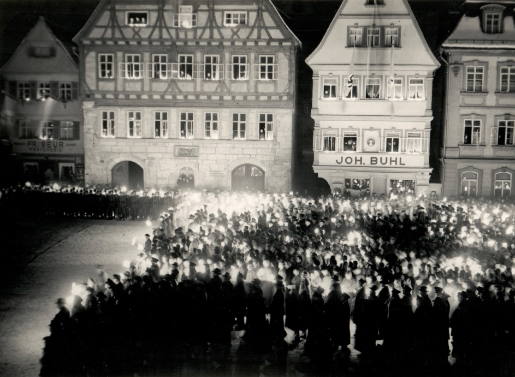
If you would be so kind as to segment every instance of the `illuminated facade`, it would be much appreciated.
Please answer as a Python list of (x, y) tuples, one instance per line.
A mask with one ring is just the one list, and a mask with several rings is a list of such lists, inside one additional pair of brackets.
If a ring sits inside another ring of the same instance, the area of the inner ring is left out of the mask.
[(68, 51), (52, 32), (43, 18), (40, 18), (10, 58), (0, 70), (5, 95), (2, 110), (2, 120), (12, 144), (17, 166), (18, 176), (31, 181), (62, 181), (74, 183), (82, 181), (84, 168), (83, 151), (81, 132), (81, 108), (78, 96), (78, 87), (79, 73), (78, 66)]
[(513, 8), (515, 1), (470, 1), (468, 12), (462, 18), (456, 28), (442, 46), (447, 65), (447, 86), (445, 131), (443, 147), (444, 169), (443, 194), (450, 196), (462, 195), (466, 196), (511, 197), (515, 170), (515, 151), (514, 136), (515, 114), (515, 33)]
[(332, 190), (346, 190), (354, 194), (364, 193), (385, 194), (399, 191), (428, 192), (431, 169), (429, 165), (429, 145), (432, 116), (432, 95), (433, 73), (440, 65), (427, 45), (407, 1), (403, 0), (370, 1), (366, 0), (344, 0), (319, 46), (306, 60), (313, 71), (313, 94), (312, 117), (315, 122), (313, 146), (314, 152), (314, 172), (329, 183)]
[(283, 21), (271, 1), (150, 0), (102, 0), (86, 24), (74, 39), (80, 48), (81, 64), (80, 70), (85, 134), (86, 183), (128, 185), (132, 187), (171, 187), (186, 185), (203, 188), (250, 189), (285, 191), (291, 187), (296, 51), (300, 43)]

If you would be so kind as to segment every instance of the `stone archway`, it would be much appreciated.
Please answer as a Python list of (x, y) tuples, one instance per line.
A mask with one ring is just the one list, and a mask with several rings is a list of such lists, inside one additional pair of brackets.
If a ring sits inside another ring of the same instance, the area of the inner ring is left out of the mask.
[(113, 186), (125, 186), (132, 190), (140, 190), (144, 188), (144, 171), (142, 167), (136, 163), (132, 161), (122, 161), (113, 166), (111, 170), (111, 175), (112, 177), (111, 182)]
[(232, 190), (237, 191), (241, 190), (248, 191), (264, 191), (265, 187), (265, 174), (264, 170), (255, 165), (249, 164), (245, 164), (237, 167), (233, 170), (232, 175), (232, 185), (231, 183)]

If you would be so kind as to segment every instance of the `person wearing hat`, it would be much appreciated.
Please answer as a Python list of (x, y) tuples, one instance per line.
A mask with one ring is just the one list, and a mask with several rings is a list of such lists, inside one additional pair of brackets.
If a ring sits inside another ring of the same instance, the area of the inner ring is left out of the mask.
[(327, 319), (327, 325), (329, 332), (329, 336), (333, 350), (340, 349), (345, 350), (350, 343), (350, 313), (349, 296), (341, 291), (341, 286), (338, 280), (333, 280), (332, 286), (326, 301), (325, 308)]
[(424, 285), (419, 287), (419, 293), (416, 302), (416, 307), (414, 313), (414, 323), (415, 345), (415, 357), (420, 366), (424, 368), (428, 367), (430, 362), (432, 347), (432, 304), (427, 292), (427, 287)]
[(65, 336), (67, 331), (70, 324), (70, 313), (67, 307), (63, 298), (59, 298), (56, 302), (57, 308), (58, 308), (58, 312), (55, 316), (50, 323), (50, 330), (51, 336), (60, 337)]
[(433, 356), (436, 366), (443, 367), (447, 364), (449, 349), (448, 345), (449, 335), (449, 320), (450, 306), (447, 295), (444, 292), (441, 286), (435, 286), (436, 299), (434, 299), (432, 311), (432, 324), (433, 332), (432, 336), (433, 340)]
[(150, 237), (150, 234), (145, 234), (145, 238), (144, 251), (146, 254), (150, 254), (152, 250), (152, 241)]

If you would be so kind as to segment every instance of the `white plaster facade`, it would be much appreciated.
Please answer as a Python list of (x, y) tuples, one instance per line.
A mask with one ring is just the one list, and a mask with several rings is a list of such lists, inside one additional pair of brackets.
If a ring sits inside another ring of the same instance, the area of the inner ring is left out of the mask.
[(432, 116), (432, 94), (433, 74), (439, 65), (426, 43), (411, 9), (406, 0), (384, 0), (383, 5), (369, 5), (365, 0), (344, 0), (319, 46), (306, 60), (313, 71), (313, 96), (312, 117), (315, 121), (314, 140), (314, 169), (318, 176), (325, 179), (333, 189), (344, 189), (354, 192), (366, 191), (376, 194), (385, 194), (394, 191), (414, 190), (418, 193), (428, 192), (431, 169), (429, 165), (429, 145)]

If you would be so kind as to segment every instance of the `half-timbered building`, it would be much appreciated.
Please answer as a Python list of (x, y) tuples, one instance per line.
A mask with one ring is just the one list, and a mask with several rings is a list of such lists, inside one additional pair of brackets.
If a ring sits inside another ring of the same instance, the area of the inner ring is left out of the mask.
[(172, 187), (186, 185), (204, 188), (251, 189), (282, 191), (289, 190), (291, 185), (293, 128), (295, 96), (295, 58), (300, 42), (286, 25), (270, 0), (102, 0), (74, 40), (80, 48), (80, 76), (85, 134), (86, 183), (124, 185), (132, 187)]

